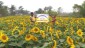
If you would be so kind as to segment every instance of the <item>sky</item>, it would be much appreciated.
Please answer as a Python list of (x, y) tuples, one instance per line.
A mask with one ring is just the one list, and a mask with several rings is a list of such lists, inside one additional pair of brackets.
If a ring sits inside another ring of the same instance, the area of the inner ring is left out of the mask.
[(23, 6), (23, 8), (32, 12), (33, 12), (39, 9), (39, 8), (43, 8), (42, 9), (46, 6), (52, 6), (53, 8), (53, 10), (57, 11), (58, 7), (62, 7), (62, 11), (65, 12), (72, 12), (73, 10), (74, 3), (75, 4), (79, 4), (80, 6), (83, 2), (84, 1), (85, 1), (85, 0), (1, 0), (0, 1), (3, 1), (5, 6), (6, 5), (9, 7), (11, 7), (11, 5), (15, 5), (18, 9), (19, 6)]

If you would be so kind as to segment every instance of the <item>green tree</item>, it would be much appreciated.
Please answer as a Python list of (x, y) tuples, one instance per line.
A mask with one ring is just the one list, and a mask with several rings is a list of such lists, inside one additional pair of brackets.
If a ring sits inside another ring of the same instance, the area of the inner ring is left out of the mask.
[(21, 5), (19, 8), (19, 14), (21, 14), (22, 15), (24, 11), (23, 9), (24, 9)]
[(51, 16), (57, 16), (57, 12), (51, 9), (54, 7), (50, 6), (49, 6), (44, 8), (44, 13), (46, 13), (50, 15)]
[(44, 8), (44, 13), (49, 13), (47, 14), (51, 15), (52, 7), (53, 6), (49, 6)]
[(10, 11), (10, 15), (15, 15), (16, 13), (15, 14), (16, 7), (13, 5), (11, 5)]
[(2, 7), (3, 3), (4, 2), (0, 1), (0, 9)]
[(3, 2), (1, 0), (0, 3), (0, 16), (7, 16), (8, 14), (8, 7), (7, 6), (3, 6)]
[(59, 7), (57, 12), (59, 13), (57, 14), (61, 14), (62, 12), (62, 7)]
[(52, 11), (52, 6), (47, 6), (49, 7), (44, 7), (44, 10), (43, 10), (40, 8), (35, 12), (40, 14), (43, 13), (41, 14), (45, 13), (43, 14), (49, 14), (51, 16), (57, 16), (57, 12), (53, 10)]
[(52, 6), (48, 6), (48, 14), (51, 15), (52, 13)]
[(79, 14), (77, 15), (85, 17), (85, 0), (82, 5), (74, 4), (73, 9), (74, 9), (74, 13), (73, 11), (74, 14)]
[(40, 14), (43, 13), (45, 12), (40, 8), (35, 12)]

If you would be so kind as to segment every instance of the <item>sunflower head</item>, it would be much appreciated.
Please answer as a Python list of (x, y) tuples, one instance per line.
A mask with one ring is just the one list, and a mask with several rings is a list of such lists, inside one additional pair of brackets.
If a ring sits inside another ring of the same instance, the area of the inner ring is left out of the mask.
[(49, 29), (49, 32), (53, 32), (53, 28), (51, 26)]
[(37, 33), (41, 30), (37, 27), (33, 27), (35, 28), (31, 29), (31, 32)]
[(75, 47), (74, 43), (73, 46), (72, 44), (70, 48), (75, 48)]
[(8, 37), (7, 35), (3, 34), (0, 36), (0, 40), (4, 43), (7, 42), (9, 38)]
[(70, 45), (74, 44), (73, 43), (73, 39), (68, 36), (67, 37), (67, 43)]
[(38, 41), (38, 38), (34, 36), (32, 38), (33, 41)]
[(41, 35), (44, 39), (46, 37), (45, 33), (41, 33)]
[(25, 34), (24, 33), (23, 29), (22, 31), (19, 32), (19, 35)]
[(40, 30), (40, 33), (44, 33), (45, 31), (44, 30)]
[(56, 32), (56, 36), (59, 40), (60, 37), (58, 33), (59, 32)]
[(59, 23), (57, 20), (56, 22), (57, 26)]
[(52, 40), (54, 41), (54, 44), (52, 48), (56, 48), (57, 45), (56, 40)]
[(26, 42), (27, 41), (30, 41), (32, 39), (32, 35), (31, 34), (27, 34), (25, 37)]
[(77, 35), (81, 37), (82, 37), (83, 33), (81, 29), (80, 28), (77, 32)]

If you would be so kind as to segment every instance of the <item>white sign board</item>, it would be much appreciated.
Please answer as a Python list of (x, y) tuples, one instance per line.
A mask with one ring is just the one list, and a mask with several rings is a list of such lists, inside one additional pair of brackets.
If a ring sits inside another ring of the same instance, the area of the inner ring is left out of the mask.
[(36, 22), (49, 22), (49, 15), (47, 14), (37, 14)]

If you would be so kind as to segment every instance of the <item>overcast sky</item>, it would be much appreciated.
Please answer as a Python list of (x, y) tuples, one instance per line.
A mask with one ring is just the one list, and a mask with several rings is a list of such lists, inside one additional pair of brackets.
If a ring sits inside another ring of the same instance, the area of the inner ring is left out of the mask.
[(84, 1), (85, 1), (85, 0), (1, 0), (0, 1), (3, 1), (4, 3), (4, 5), (6, 5), (10, 7), (11, 5), (15, 5), (18, 9), (19, 6), (23, 6), (24, 8), (25, 9), (31, 11), (35, 11), (39, 8), (44, 8), (46, 6), (52, 6), (54, 10), (55, 9), (57, 12), (58, 7), (62, 7), (64, 13), (65, 12), (72, 12), (73, 10), (73, 8), (72, 8), (74, 4), (79, 4), (80, 6), (83, 2)]

